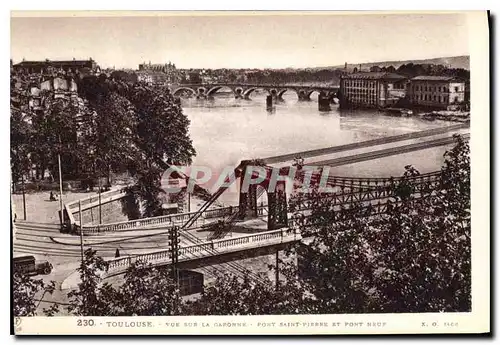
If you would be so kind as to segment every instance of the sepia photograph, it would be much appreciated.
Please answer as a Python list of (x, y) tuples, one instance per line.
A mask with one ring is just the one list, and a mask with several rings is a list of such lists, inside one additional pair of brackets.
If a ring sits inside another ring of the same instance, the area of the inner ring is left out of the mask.
[(12, 11), (10, 21), (10, 94), (11, 314), (14, 334), (336, 334), (489, 333), (489, 286), (489, 49), (488, 15), (487, 11), (355, 12), (174, 12)]

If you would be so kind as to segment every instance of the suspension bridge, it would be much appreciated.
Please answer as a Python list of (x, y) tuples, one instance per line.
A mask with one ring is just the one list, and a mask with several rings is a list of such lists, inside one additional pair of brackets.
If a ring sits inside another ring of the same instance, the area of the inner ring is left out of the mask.
[[(123, 274), (134, 262), (145, 262), (160, 266), (171, 264), (173, 257), (168, 245), (170, 228), (178, 227), (181, 240), (177, 256), (178, 264), (181, 269), (198, 269), (209, 277), (223, 268), (240, 277), (247, 275), (259, 281), (263, 278), (233, 260), (263, 255), (285, 248), (309, 236), (314, 236), (314, 232), (301, 233), (299, 229), (316, 226), (309, 222), (312, 202), (306, 197), (300, 201), (296, 212), (290, 212), (287, 201), (286, 184), (294, 181), (278, 180), (274, 189), (269, 189), (273, 172), (279, 171), (280, 176), (288, 176), (297, 158), (301, 158), (303, 167), (297, 170), (296, 178), (301, 181), (308, 177), (305, 167), (316, 167), (308, 176), (314, 184), (322, 180), (324, 169), (440, 146), (451, 145), (454, 141), (452, 134), (458, 133), (468, 140), (468, 124), (455, 125), (343, 145), (286, 154), (261, 159), (257, 162), (267, 173), (263, 181), (250, 185), (247, 192), (240, 188), (238, 205), (226, 207), (214, 207), (215, 202), (229, 187), (229, 183), (217, 189), (197, 211), (129, 221), (95, 225), (87, 225), (75, 219), (79, 203), (84, 211), (100, 204), (96, 196), (65, 204), (66, 221), (70, 224), (75, 234), (82, 234), (86, 245), (98, 250), (104, 257), (112, 257), (116, 248), (126, 253), (123, 257), (108, 260), (109, 266), (107, 276)], [(401, 178), (365, 178), (328, 176), (322, 181), (332, 192), (325, 196), (339, 209), (359, 204), (370, 211), (366, 214), (384, 213), (390, 203), (394, 183), (401, 182)], [(14, 249), (23, 252), (45, 252), (70, 257), (79, 257), (79, 239), (71, 236), (60, 237), (55, 228), (20, 222), (18, 227)], [(412, 177), (417, 188), (416, 193), (421, 194), (435, 187), (439, 176), (438, 171)], [(256, 161), (245, 160), (240, 162), (226, 180), (241, 184), (245, 176), (256, 177), (249, 169)], [(125, 194), (123, 190), (118, 189), (102, 193), (100, 203), (108, 203), (121, 199)], [(235, 226), (251, 229), (256, 220), (265, 221), (265, 227), (254, 225), (252, 233), (229, 236)], [(266, 193), (267, 204), (257, 202)], [(41, 239), (32, 239), (33, 233), (39, 234)], [(215, 224), (222, 225), (216, 230), (211, 230)], [(352, 153), (338, 157), (332, 157), (346, 152)]]

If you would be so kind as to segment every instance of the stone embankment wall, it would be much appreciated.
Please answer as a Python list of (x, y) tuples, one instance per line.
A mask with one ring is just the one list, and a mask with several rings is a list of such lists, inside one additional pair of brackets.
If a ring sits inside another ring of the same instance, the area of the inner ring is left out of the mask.
[[(122, 206), (120, 200), (117, 200), (101, 205), (101, 216), (102, 218), (101, 223), (104, 224), (124, 221), (128, 221), (128, 217), (122, 212)], [(99, 224), (99, 205), (86, 210), (82, 211), (83, 224), (88, 225), (95, 225)], [(77, 209), (73, 216), (78, 223), (79, 221), (79, 213)]]

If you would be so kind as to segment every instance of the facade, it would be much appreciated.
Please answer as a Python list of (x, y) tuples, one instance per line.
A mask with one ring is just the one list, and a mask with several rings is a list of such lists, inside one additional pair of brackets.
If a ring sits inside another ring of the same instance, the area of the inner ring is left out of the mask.
[(452, 77), (440, 76), (419, 76), (412, 78), (408, 89), (408, 93), (410, 101), (413, 105), (445, 109), (451, 108), (465, 102), (465, 82)]
[(30, 93), (31, 95), (29, 103), (31, 108), (37, 110), (43, 107), (42, 101), (42, 97), (43, 93), (48, 91), (53, 92), (54, 98), (62, 98), (79, 102), (80, 99), (78, 98), (76, 82), (72, 78), (68, 78), (54, 77), (56, 78), (51, 78), (44, 81), (38, 86), (32, 86), (30, 89)]
[(165, 84), (169, 82), (169, 79), (167, 74), (163, 72), (151, 71), (142, 70), (137, 72), (136, 71), (137, 79), (140, 82), (144, 82), (151, 85), (158, 84)]
[(70, 60), (52, 61), (47, 59), (44, 61), (23, 61), (12, 66), (12, 68), (15, 72), (34, 73), (43, 74), (61, 71), (69, 73), (100, 73), (100, 68), (94, 60), (91, 58), (88, 60)]
[(139, 64), (138, 69), (140, 71), (153, 71), (167, 73), (171, 72), (176, 71), (176, 66), (170, 62), (169, 62), (165, 64), (151, 64), (151, 62), (150, 61), (147, 65), (145, 62), (143, 64)]
[(341, 107), (360, 107), (381, 108), (390, 106), (396, 103), (406, 95), (406, 85), (407, 81), (406, 77), (394, 73), (382, 72), (360, 72), (345, 75), (341, 77), (340, 88), (340, 103)]
[(178, 72), (174, 63), (169, 62), (165, 64), (152, 64), (151, 62), (147, 63), (144, 62), (143, 64), (139, 64), (137, 73), (138, 80), (150, 84), (159, 84), (172, 83), (177, 77)]

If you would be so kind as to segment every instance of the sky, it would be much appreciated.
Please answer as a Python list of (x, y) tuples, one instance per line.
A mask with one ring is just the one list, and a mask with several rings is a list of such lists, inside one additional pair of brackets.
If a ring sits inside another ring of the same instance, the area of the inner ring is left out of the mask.
[(298, 15), (198, 15), (194, 16), (180, 15), (138, 16), (63, 17), (11, 17), (11, 57), (15, 63), (23, 59), (30, 60), (87, 59), (91, 56), (103, 68), (136, 68), (141, 62), (164, 63), (171, 61), (179, 68), (298, 68), (342, 65), (346, 62), (356, 63), (469, 55), (466, 14), (428, 14)]

